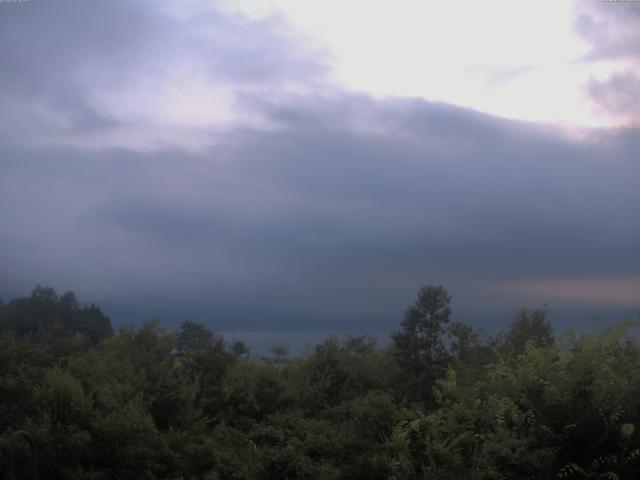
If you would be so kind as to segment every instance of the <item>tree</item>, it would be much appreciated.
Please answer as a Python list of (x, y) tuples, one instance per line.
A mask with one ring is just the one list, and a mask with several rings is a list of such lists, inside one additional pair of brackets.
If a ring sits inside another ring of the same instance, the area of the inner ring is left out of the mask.
[(392, 338), (395, 348), (397, 361), (407, 375), (410, 383), (408, 393), (418, 400), (424, 401), (430, 404), (433, 399), (432, 389), (436, 380), (444, 374), (448, 357), (442, 338), (444, 333), (444, 327), (450, 321), (451, 310), (450, 306), (451, 296), (444, 287), (430, 285), (420, 288), (415, 303), (406, 310), (404, 319), (401, 323), (402, 331), (393, 333)]
[(248, 346), (244, 341), (235, 339), (232, 343), (230, 347), (233, 354), (239, 357), (244, 355), (249, 356), (250, 352), (250, 348)]
[(68, 291), (59, 297), (53, 288), (37, 285), (29, 297), (16, 299), (4, 306), (0, 306), (0, 330), (12, 330), (17, 336), (28, 338), (33, 341), (47, 343), (50, 351), (57, 357), (64, 356), (83, 344), (93, 347), (113, 334), (111, 323), (108, 317), (104, 315), (100, 308), (94, 305), (80, 307), (74, 292)]
[(190, 320), (185, 320), (181, 325), (177, 341), (177, 348), (179, 353), (186, 354), (204, 351), (213, 347), (222, 340), (216, 334), (205, 326), (197, 322)]
[(463, 361), (467, 361), (471, 355), (472, 351), (479, 343), (479, 337), (478, 333), (474, 331), (472, 327), (461, 322), (455, 322), (449, 326), (449, 335), (451, 338), (451, 352), (456, 359)]
[(528, 342), (532, 342), (536, 347), (547, 347), (553, 345), (554, 340), (552, 327), (547, 318), (549, 311), (546, 305), (541, 308), (530, 312), (526, 309), (521, 309), (509, 326), (506, 334), (505, 341), (507, 349), (513, 353), (518, 354), (523, 352)]
[(213, 417), (219, 414), (223, 401), (223, 395), (222, 391), (226, 373), (238, 359), (237, 355), (227, 350), (227, 346), (222, 336), (199, 323), (187, 320), (183, 322), (178, 333), (176, 351), (182, 358), (181, 364), (184, 366), (187, 377), (192, 381), (197, 381), (200, 387), (196, 399), (196, 403), (207, 414)]

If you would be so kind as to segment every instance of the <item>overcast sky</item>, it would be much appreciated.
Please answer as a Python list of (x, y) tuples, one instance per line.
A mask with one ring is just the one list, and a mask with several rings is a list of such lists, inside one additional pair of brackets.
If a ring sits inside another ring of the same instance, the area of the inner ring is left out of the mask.
[(146, 1), (33, 0), (26, 2), (0, 2), (0, 298), (25, 295), (38, 283), (76, 292), (81, 300), (98, 302), (119, 322), (160, 316), (169, 323), (191, 317), (221, 329), (307, 329), (394, 328), (421, 284), (443, 284), (454, 296), (453, 309), (458, 318), (481, 323), (522, 306), (535, 307), (544, 303), (568, 316), (592, 312), (611, 316), (640, 311), (640, 2), (566, 1), (349, 1), (251, 0), (162, 2)]

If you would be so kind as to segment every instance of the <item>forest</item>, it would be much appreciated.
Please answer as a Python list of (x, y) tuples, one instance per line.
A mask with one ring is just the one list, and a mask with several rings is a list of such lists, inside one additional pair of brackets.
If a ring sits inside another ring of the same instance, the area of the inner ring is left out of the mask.
[[(397, 330), (382, 347), (369, 336), (333, 337), (297, 356), (276, 348), (271, 356), (257, 357), (241, 341), (229, 342), (204, 324), (185, 320), (176, 331), (166, 331), (158, 321), (114, 330), (109, 319), (98, 306), (80, 303), (72, 291), (59, 295), (53, 289), (39, 286), (28, 296), (0, 304), (0, 476), (4, 478), (11, 432), (26, 429), (37, 443), (41, 479), (483, 479), (628, 479), (640, 476), (640, 344), (634, 334), (635, 322), (628, 318), (591, 332), (555, 334), (545, 308), (515, 312), (513, 320), (499, 334), (487, 335), (463, 323), (451, 321), (452, 298), (443, 286), (430, 285), (420, 288), (415, 301), (399, 318)], [(21, 443), (16, 454), (16, 478), (29, 478), (30, 452)]]

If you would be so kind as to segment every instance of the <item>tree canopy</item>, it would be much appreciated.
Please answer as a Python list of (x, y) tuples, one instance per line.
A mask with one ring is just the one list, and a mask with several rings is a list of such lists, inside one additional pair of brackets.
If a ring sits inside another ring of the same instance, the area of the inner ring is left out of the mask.
[[(504, 334), (489, 337), (461, 322), (451, 323), (451, 296), (442, 286), (424, 286), (402, 319), (399, 330), (385, 346), (368, 336), (332, 337), (301, 355), (292, 355), (278, 345), (272, 356), (252, 357), (244, 344), (230, 343), (210, 328), (190, 319), (174, 331), (165, 331), (158, 321), (112, 331), (108, 318), (95, 305), (83, 306), (71, 292), (59, 296), (51, 288), (37, 287), (30, 296), (0, 305), (0, 476), (5, 464), (10, 433), (26, 428), (39, 446), (43, 479), (417, 479), (528, 479), (637, 478), (640, 473), (640, 344), (633, 334), (634, 322), (627, 320), (596, 333), (555, 337), (545, 309), (519, 312)], [(18, 454), (17, 462), (26, 462), (27, 453)]]

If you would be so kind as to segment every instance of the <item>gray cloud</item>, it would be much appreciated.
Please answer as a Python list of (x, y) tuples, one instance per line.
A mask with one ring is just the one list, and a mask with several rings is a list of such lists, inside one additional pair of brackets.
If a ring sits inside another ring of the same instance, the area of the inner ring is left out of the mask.
[(0, 64), (8, 67), (0, 69), (0, 116), (14, 119), (0, 128), (0, 138), (13, 143), (26, 134), (33, 138), (79, 131), (108, 129), (132, 122), (126, 115), (119, 119), (112, 111), (121, 106), (125, 110), (135, 108), (129, 105), (132, 96), (158, 91), (185, 76), (202, 77), (203, 81), (228, 87), (236, 94), (278, 91), (281, 85), (322, 81), (327, 72), (326, 55), (292, 30), (283, 18), (274, 16), (259, 20), (250, 20), (239, 15), (227, 15), (214, 10), (191, 16), (177, 17), (162, 11), (155, 2), (144, 0), (133, 2), (118, 0), (97, 4), (76, 0), (49, 2), (35, 0), (27, 4), (2, 5), (0, 17)]
[(640, 121), (640, 77), (631, 72), (622, 73), (618, 72), (612, 75), (604, 81), (599, 81), (592, 77), (588, 83), (587, 90), (589, 95), (601, 111), (605, 113), (625, 117), (631, 122), (636, 121)]
[(612, 2), (590, 1), (588, 2), (578, 2), (577, 7), (575, 28), (580, 35), (592, 44), (592, 48), (586, 59), (593, 60), (627, 58), (637, 59), (640, 55), (640, 7), (634, 2)]
[[(4, 227), (0, 243), (5, 268), (4, 291), (41, 280), (92, 291), (94, 296), (153, 302), (198, 305), (234, 319), (232, 324), (250, 328), (279, 321), (290, 327), (303, 318), (321, 328), (350, 319), (396, 318), (420, 282), (446, 282), (459, 296), (460, 309), (499, 300), (474, 298), (474, 289), (504, 282), (550, 278), (639, 275), (640, 223), (637, 218), (638, 192), (637, 130), (598, 133), (597, 143), (574, 143), (543, 129), (458, 108), (416, 100), (379, 101), (343, 94), (339, 99), (271, 107), (267, 114), (290, 120), (282, 130), (268, 132), (243, 129), (228, 132), (228, 141), (200, 154), (173, 152), (142, 154), (122, 150), (93, 153), (71, 150), (52, 152), (3, 152), (0, 211)], [(353, 127), (362, 116), (387, 127), (369, 134)]]
[[(639, 277), (640, 263), (638, 128), (594, 132), (583, 142), (570, 141), (545, 127), (501, 119), (466, 109), (414, 99), (377, 100), (323, 84), (327, 60), (302, 42), (294, 46), (287, 23), (276, 17), (255, 21), (214, 12), (188, 17), (173, 17), (144, 2), (111, 2), (107, 5), (67, 0), (43, 4), (33, 0), (23, 8), (0, 5), (0, 62), (12, 67), (0, 70), (0, 114), (10, 120), (0, 127), (0, 287), (1, 297), (23, 294), (37, 282), (76, 290), (82, 297), (103, 302), (122, 319), (126, 315), (214, 319), (218, 328), (315, 327), (362, 325), (392, 326), (421, 283), (442, 282), (452, 289), (459, 309), (513, 307), (534, 297), (500, 293), (498, 286), (514, 282), (564, 278)], [(232, 85), (236, 107), (264, 118), (270, 128), (239, 126), (197, 131), (213, 140), (195, 153), (159, 145), (146, 152), (88, 142), (83, 149), (64, 141), (65, 135), (119, 129), (133, 136), (151, 120), (115, 115), (104, 98), (127, 104), (120, 92), (145, 93), (193, 66), (209, 83)], [(41, 137), (59, 140), (43, 147)]]
[(636, 125), (640, 123), (640, 48), (640, 5), (634, 2), (579, 2), (575, 26), (578, 33), (593, 46), (584, 60), (588, 62), (607, 61), (616, 61), (621, 64), (618, 70), (605, 79), (590, 78), (586, 86), (586, 92), (599, 112), (617, 117), (626, 123)]

